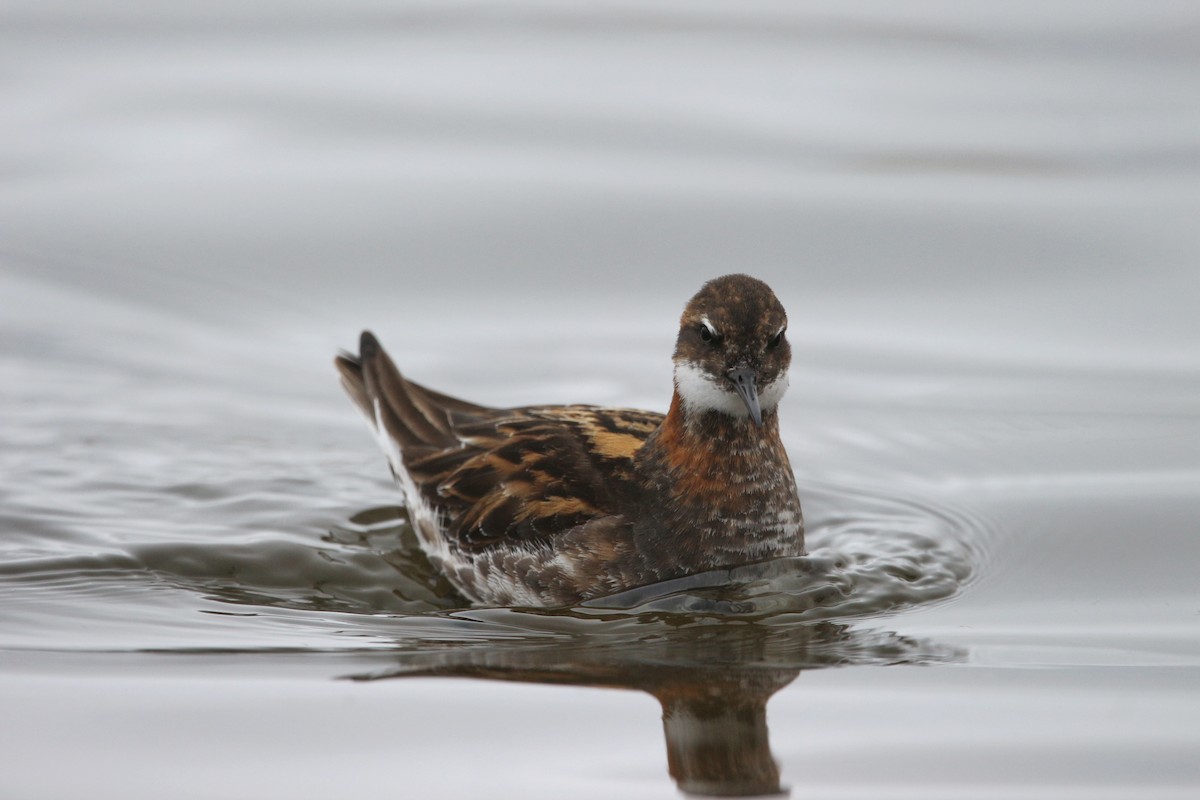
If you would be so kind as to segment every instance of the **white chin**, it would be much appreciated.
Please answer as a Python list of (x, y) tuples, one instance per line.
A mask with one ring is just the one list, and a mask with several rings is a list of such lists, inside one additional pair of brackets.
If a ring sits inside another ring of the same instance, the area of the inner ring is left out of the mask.
[[(749, 412), (741, 398), (725, 381), (718, 379), (690, 362), (680, 362), (675, 365), (674, 376), (676, 389), (686, 409), (693, 412), (717, 411), (736, 417), (749, 417)], [(788, 386), (787, 374), (783, 373), (770, 384), (760, 388), (759, 399), (761, 409), (765, 411), (774, 408), (783, 396)]]

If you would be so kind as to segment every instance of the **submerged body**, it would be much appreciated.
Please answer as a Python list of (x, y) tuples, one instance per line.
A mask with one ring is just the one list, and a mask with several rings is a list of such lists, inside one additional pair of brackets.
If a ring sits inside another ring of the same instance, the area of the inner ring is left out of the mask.
[(779, 435), (777, 406), (786, 386), (790, 352), (784, 334), (786, 315), (768, 286), (753, 278), (735, 274), (708, 282), (685, 308), (675, 351), (675, 388), (668, 414), (577, 405), (494, 409), (451, 398), (405, 379), (371, 333), (363, 332), (358, 357), (342, 355), (336, 361), (348, 393), (373, 424), (401, 487), (422, 548), (458, 589), (473, 602), (492, 605), (559, 606), (705, 570), (803, 554), (803, 519), (792, 472)]

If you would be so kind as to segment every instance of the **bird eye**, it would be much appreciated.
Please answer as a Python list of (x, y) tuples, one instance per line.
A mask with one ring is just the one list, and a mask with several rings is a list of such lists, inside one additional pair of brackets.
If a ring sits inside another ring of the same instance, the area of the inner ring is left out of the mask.
[(777, 348), (782, 343), (784, 335), (786, 329), (781, 329), (778, 333), (769, 340), (767, 344), (767, 349), (772, 350)]
[(697, 330), (702, 341), (708, 343), (715, 343), (719, 341), (720, 337), (718, 333), (706, 322), (702, 322)]

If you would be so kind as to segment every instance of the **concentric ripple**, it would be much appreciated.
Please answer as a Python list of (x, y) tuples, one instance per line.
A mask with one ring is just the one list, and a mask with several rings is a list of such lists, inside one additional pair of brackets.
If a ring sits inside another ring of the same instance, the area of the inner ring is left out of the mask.
[[(809, 555), (718, 570), (649, 585), (565, 609), (491, 609), (470, 607), (430, 565), (419, 548), (402, 507), (386, 506), (367, 509), (321, 536), (285, 530), (219, 540), (197, 538), (109, 545), (107, 551), (10, 561), (0, 572), (20, 634), (9, 644), (24, 647), (52, 638), (64, 602), (92, 619), (87, 636), (76, 638), (78, 648), (124, 650), (381, 650), (427, 659), (430, 651), (456, 652), (455, 663), (477, 663), (480, 648), (518, 649), (517, 662), (550, 658), (623, 663), (631, 657), (664, 658), (663, 646), (684, 662), (705, 661), (705, 635), (727, 640), (729, 623), (754, 627), (755, 658), (798, 668), (818, 664), (940, 660), (952, 656), (946, 649), (869, 627), (870, 623), (902, 608), (951, 599), (971, 576), (975, 542), (987, 540), (983, 524), (957, 512), (873, 493), (810, 484), (802, 488), (810, 515)], [(686, 629), (700, 633), (681, 644)]]
[[(981, 522), (963, 514), (903, 500), (824, 486), (807, 486), (804, 493), (810, 507), (819, 511), (808, 532), (809, 555), (706, 572), (641, 587), (591, 601), (560, 613), (589, 617), (667, 613), (700, 616), (774, 617), (782, 614), (787, 622), (877, 617), (895, 610), (951, 598), (969, 578), (972, 570), (972, 543), (987, 540)], [(217, 548), (204, 545), (158, 544), (134, 548), (141, 564), (177, 584), (202, 591), (211, 598), (233, 603), (357, 613), (430, 614), (470, 607), (432, 567), (419, 549), (402, 507), (368, 508), (328, 534), (318, 547), (299, 539), (274, 538)]]

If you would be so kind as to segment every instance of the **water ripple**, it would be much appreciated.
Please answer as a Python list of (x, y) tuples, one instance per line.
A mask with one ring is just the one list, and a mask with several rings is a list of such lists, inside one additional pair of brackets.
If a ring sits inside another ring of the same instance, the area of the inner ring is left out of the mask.
[[(777, 631), (766, 638), (775, 659), (792, 665), (941, 659), (945, 649), (859, 626), (898, 610), (952, 598), (972, 575), (975, 542), (987, 539), (983, 524), (954, 511), (841, 487), (809, 485), (803, 488), (813, 518), (809, 533), (810, 554), (702, 573), (634, 589), (565, 609), (471, 608), (431, 566), (420, 551), (403, 509), (384, 505), (363, 510), (317, 539), (305, 533), (273, 531), (230, 537), (189, 536), (181, 540), (139, 541), (72, 553), (11, 560), (0, 566), (0, 579), (19, 609), (26, 640), (47, 638), (64, 600), (101, 625), (121, 625), (121, 647), (140, 640), (142, 650), (179, 649), (245, 648), (249, 639), (252, 650), (293, 647), (299, 635), (312, 650), (383, 648), (399, 653), (482, 647), (584, 648), (593, 654), (616, 647), (654, 654), (657, 640), (732, 624)], [(162, 639), (165, 602), (175, 616), (168, 642)]]

